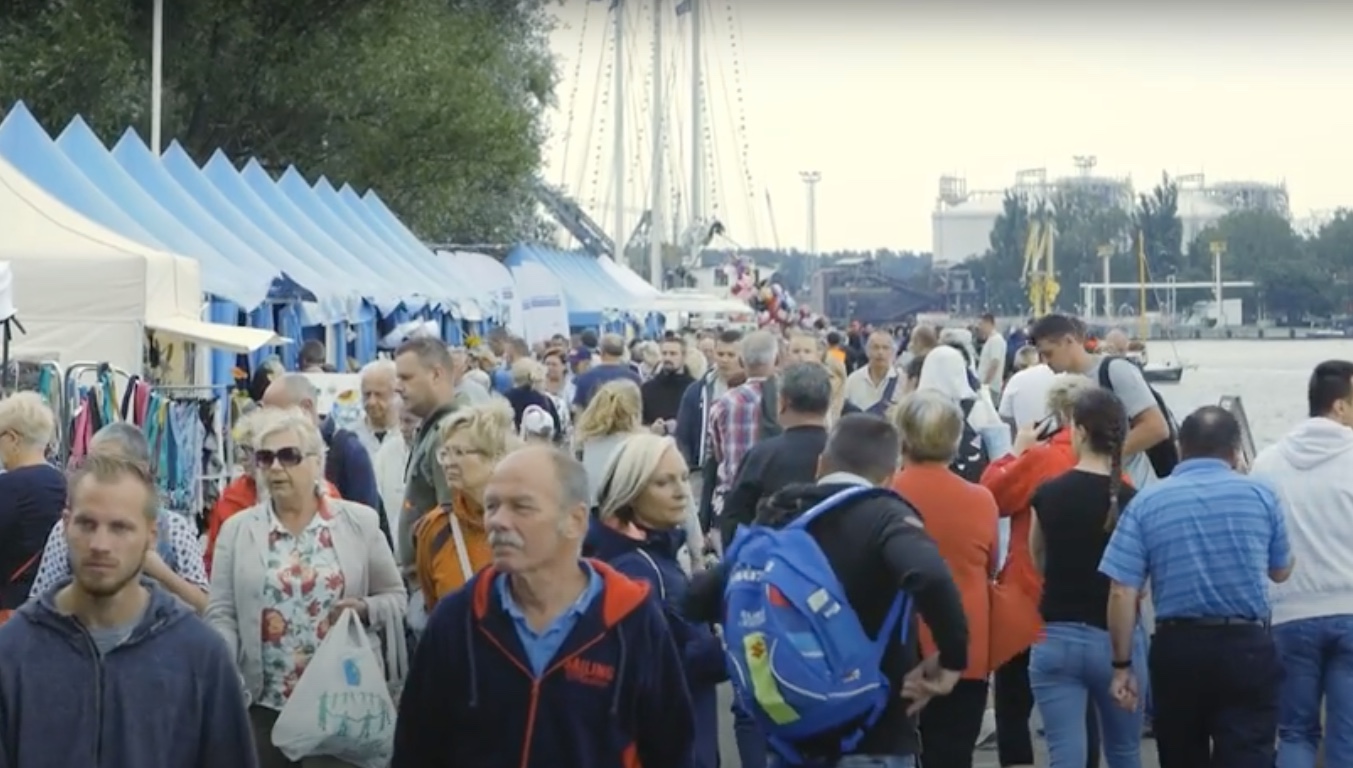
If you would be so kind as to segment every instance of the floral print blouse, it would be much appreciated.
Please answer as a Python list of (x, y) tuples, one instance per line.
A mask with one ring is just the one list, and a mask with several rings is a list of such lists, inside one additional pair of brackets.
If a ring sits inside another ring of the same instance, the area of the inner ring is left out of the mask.
[(330, 524), (333, 514), (323, 505), (300, 535), (294, 535), (273, 515), (265, 552), (264, 607), (262, 615), (262, 655), (263, 689), (258, 705), (279, 710), (284, 706), (317, 648), (328, 632), (331, 608), (343, 595), (345, 581), (333, 543)]

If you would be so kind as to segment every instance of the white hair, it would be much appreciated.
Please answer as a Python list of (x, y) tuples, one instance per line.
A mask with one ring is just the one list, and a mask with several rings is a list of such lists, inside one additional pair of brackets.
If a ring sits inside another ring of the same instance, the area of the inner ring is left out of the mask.
[(300, 450), (305, 454), (317, 457), (319, 465), (322, 469), (325, 460), (326, 444), (312, 417), (307, 413), (298, 408), (267, 408), (260, 413), (253, 425), (253, 447), (256, 449), (271, 436), (288, 431), (297, 436)]
[(44, 449), (51, 443), (56, 430), (56, 423), (54, 414), (41, 395), (33, 392), (18, 392), (0, 402), (0, 429), (13, 432), (27, 449)]
[(755, 331), (744, 338), (741, 345), (740, 355), (745, 366), (773, 366), (777, 359), (780, 349), (779, 341), (776, 336), (766, 331)]
[(369, 375), (383, 375), (388, 376), (393, 379), (397, 374), (396, 364), (393, 360), (386, 358), (380, 358), (372, 361), (363, 366), (360, 371), (361, 378), (364, 379)]
[(641, 432), (626, 437), (619, 447), (615, 449), (603, 475), (597, 497), (598, 515), (602, 520), (608, 520), (630, 506), (646, 488), (667, 451), (676, 449), (676, 442), (671, 438)]

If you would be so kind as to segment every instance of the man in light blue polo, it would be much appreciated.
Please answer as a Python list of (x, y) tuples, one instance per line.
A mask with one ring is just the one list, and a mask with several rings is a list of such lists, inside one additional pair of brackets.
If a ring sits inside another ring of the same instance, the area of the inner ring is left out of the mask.
[(1269, 485), (1236, 472), (1242, 433), (1236, 419), (1226, 410), (1210, 405), (1191, 414), (1179, 428), (1182, 461), (1168, 478), (1141, 491), (1123, 512), (1099, 568), (1112, 582), (1107, 620), (1114, 652), (1114, 695), (1123, 706), (1138, 706), (1140, 670), (1131, 670), (1131, 650), (1138, 617), (1138, 599), (1149, 579), (1156, 610), (1156, 634), (1150, 655), (1149, 672), (1155, 711), (1154, 727), (1161, 768), (1196, 768), (1213, 764), (1232, 768), (1270, 768), (1274, 763), (1279, 691), (1283, 670), (1270, 631), (1269, 582), (1283, 582), (1292, 574), (1293, 560), (1279, 497)]

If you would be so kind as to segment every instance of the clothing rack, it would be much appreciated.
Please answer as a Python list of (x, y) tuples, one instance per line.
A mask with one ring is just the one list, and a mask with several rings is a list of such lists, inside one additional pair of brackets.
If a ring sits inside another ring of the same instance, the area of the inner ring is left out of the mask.
[[(83, 437), (81, 426), (86, 418), (92, 418), (92, 414), (85, 414), (84, 409), (92, 405), (98, 406), (101, 411), (99, 415), (102, 421), (120, 420), (117, 403), (121, 402), (117, 385), (120, 378), (124, 391), (133, 379), (128, 372), (104, 362), (80, 361), (73, 363), (66, 369), (62, 379), (62, 395), (64, 407), (61, 420), (68, 428), (66, 439), (61, 442), (60, 460), (63, 465), (68, 465), (73, 457), (78, 458), (83, 455), (83, 448), (76, 445)], [(88, 384), (84, 382), (92, 373), (94, 381)]]
[(184, 385), (154, 386), (153, 391), (178, 405), (193, 404), (198, 406), (201, 423), (204, 429), (203, 440), (197, 449), (198, 475), (186, 499), (194, 517), (204, 518), (207, 510), (216, 500), (232, 478), (230, 471), (233, 453), (231, 422), (228, 394), (233, 385)]

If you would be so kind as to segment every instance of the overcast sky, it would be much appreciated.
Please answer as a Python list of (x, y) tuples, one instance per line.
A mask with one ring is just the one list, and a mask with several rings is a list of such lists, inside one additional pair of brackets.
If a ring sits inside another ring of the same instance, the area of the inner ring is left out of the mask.
[[(1068, 18), (1051, 4), (948, 2), (701, 0), (707, 107), (712, 133), (705, 195), (738, 244), (804, 248), (806, 244), (806, 197), (799, 171), (818, 170), (818, 243), (821, 250), (886, 247), (929, 251), (938, 178), (946, 173), (965, 176), (970, 190), (1007, 187), (1017, 170), (1044, 167), (1053, 176), (1073, 174), (1072, 155), (1095, 155), (1100, 175), (1131, 176), (1140, 188), (1150, 187), (1162, 173), (1205, 173), (1209, 180), (1287, 181), (1296, 214), (1353, 204), (1353, 4), (1292, 2), (1267, 8), (1218, 3), (1134, 3)], [(608, 230), (612, 229), (612, 123), (608, 101), (607, 2), (566, 1), (552, 42), (561, 59), (560, 106), (553, 114), (548, 178), (565, 186)], [(629, 0), (626, 68), (628, 229), (650, 198), (649, 102), (652, 28), (651, 5)], [(669, 83), (667, 135), (681, 148), (667, 151), (669, 206), (684, 219), (690, 187), (690, 38), (688, 18), (676, 19), (671, 0), (664, 0), (665, 81)]]

